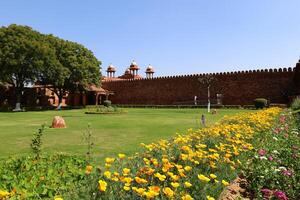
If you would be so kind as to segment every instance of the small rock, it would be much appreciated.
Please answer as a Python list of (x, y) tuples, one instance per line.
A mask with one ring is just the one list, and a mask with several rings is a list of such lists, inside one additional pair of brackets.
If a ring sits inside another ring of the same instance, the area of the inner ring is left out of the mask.
[(64, 119), (63, 118), (59, 116), (55, 116), (53, 119), (51, 128), (52, 127), (53, 128), (66, 128), (66, 124)]

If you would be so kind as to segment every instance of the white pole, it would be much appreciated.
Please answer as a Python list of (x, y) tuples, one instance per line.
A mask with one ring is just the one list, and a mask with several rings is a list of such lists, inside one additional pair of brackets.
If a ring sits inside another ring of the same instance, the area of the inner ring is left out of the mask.
[(209, 89), (210, 87), (208, 85), (208, 106), (207, 110), (208, 108), (208, 113), (210, 113), (210, 90)]

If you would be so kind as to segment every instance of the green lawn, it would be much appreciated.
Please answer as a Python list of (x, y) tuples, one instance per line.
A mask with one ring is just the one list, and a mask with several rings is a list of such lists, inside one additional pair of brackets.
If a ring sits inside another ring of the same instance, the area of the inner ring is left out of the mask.
[[(94, 154), (98, 160), (106, 156), (113, 156), (117, 153), (123, 153), (130, 154), (138, 150), (140, 142), (149, 143), (161, 139), (165, 139), (169, 138), (177, 133), (183, 133), (189, 128), (199, 128), (199, 120), (202, 113), (205, 113), (205, 109), (144, 109), (140, 108), (134, 109), (125, 109), (129, 112), (125, 114), (97, 115), (90, 115), (84, 114), (84, 110), (49, 111), (33, 112), (9, 113), (0, 113), (0, 158), (4, 158), (13, 155), (25, 154), (30, 152), (30, 144), (32, 136), (39, 126), (44, 123), (49, 127), (54, 116), (59, 115), (64, 117), (68, 127), (65, 129), (55, 129), (47, 128), (43, 140), (43, 151), (51, 153), (56, 152), (63, 152), (74, 153), (83, 155), (86, 151), (86, 147), (83, 141), (83, 133), (90, 123), (93, 134), (95, 146), (94, 147)], [(231, 115), (240, 112), (250, 112), (246, 110), (223, 109), (216, 115), (206, 114), (207, 122), (209, 124), (213, 123), (220, 119), (225, 115)]]

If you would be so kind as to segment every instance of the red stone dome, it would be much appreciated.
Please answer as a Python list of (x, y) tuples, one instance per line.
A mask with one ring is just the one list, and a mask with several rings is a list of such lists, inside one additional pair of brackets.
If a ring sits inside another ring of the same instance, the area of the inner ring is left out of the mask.
[(107, 72), (116, 72), (116, 68), (111, 64), (110, 64), (107, 69)]

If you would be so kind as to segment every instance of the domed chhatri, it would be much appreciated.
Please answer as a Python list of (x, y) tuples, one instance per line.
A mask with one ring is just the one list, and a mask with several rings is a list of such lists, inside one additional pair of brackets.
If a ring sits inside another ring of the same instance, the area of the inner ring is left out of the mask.
[(110, 64), (107, 69), (106, 71), (107, 73), (107, 77), (110, 78), (114, 78), (115, 76), (116, 68), (111, 64)]
[(146, 72), (146, 78), (153, 78), (154, 71), (153, 66), (152, 67), (149, 63), (149, 65), (146, 69), (145, 74)]
[(130, 65), (129, 69), (132, 75), (133, 74), (135, 76), (139, 75), (138, 74), (138, 70), (140, 69), (137, 63), (133, 60)]
[(126, 75), (130, 75), (131, 73), (130, 74), (130, 70), (131, 69), (127, 68), (124, 73)]

